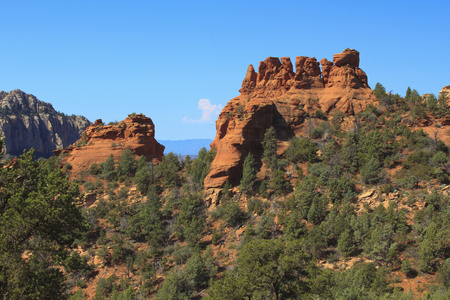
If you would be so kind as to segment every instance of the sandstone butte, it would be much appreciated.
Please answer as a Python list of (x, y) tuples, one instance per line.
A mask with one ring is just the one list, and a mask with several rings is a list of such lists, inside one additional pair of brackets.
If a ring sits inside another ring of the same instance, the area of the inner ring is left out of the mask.
[(54, 155), (59, 156), (66, 153), (65, 161), (71, 165), (73, 172), (77, 173), (81, 171), (88, 170), (93, 163), (102, 163), (112, 154), (115, 160), (118, 160), (123, 151), (127, 148), (131, 149), (136, 156), (144, 156), (155, 163), (159, 163), (162, 159), (165, 147), (157, 142), (154, 137), (155, 133), (155, 128), (151, 119), (141, 114), (130, 115), (124, 120), (115, 125), (104, 125), (100, 119), (86, 129), (79, 140), (72, 145), (62, 150), (55, 150)]
[(305, 128), (315, 121), (312, 117), (308, 121), (308, 116), (313, 116), (317, 110), (321, 110), (326, 116), (330, 116), (337, 110), (349, 115), (353, 115), (362, 111), (369, 105), (379, 105), (369, 85), (365, 72), (359, 68), (359, 52), (352, 49), (347, 49), (340, 53), (333, 56), (333, 63), (324, 58), (319, 62), (313, 57), (297, 56), (295, 63), (295, 70), (289, 57), (276, 58), (270, 56), (259, 64), (258, 73), (251, 64), (243, 81), (239, 96), (229, 101), (220, 114), (216, 123), (216, 136), (210, 147), (216, 151), (216, 156), (211, 165), (211, 169), (204, 182), (205, 188), (210, 194), (214, 194), (224, 185), (227, 180), (233, 185), (238, 185), (242, 174), (243, 162), (249, 152), (253, 154), (261, 167), (262, 143), (265, 130), (274, 125), (279, 145), (285, 145), (294, 136), (299, 136), (305, 132)]

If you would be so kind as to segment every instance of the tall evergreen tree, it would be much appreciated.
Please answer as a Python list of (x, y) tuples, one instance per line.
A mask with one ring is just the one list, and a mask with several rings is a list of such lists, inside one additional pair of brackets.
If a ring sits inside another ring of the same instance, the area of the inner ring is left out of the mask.
[(375, 95), (378, 99), (379, 100), (384, 99), (382, 98), (386, 96), (386, 91), (382, 84), (381, 83), (377, 83), (373, 91)]
[(118, 176), (127, 176), (135, 172), (136, 168), (136, 163), (132, 149), (126, 148), (122, 153), (119, 159), (120, 159), (118, 164), (117, 169)]
[(355, 249), (355, 245), (352, 231), (348, 229), (343, 232), (339, 238), (338, 242), (338, 246), (337, 244), (339, 250), (344, 256), (345, 257), (349, 256)]
[(161, 178), (162, 178), (167, 186), (173, 186), (178, 184), (177, 177), (177, 173), (180, 169), (180, 163), (177, 156), (172, 152), (171, 152), (166, 155), (163, 158), (162, 162), (156, 167), (157, 175)]
[(104, 163), (101, 164), (102, 168), (102, 177), (106, 180), (112, 180), (116, 179), (116, 176), (115, 163), (113, 155), (111, 154)]
[(252, 191), (256, 177), (257, 170), (256, 167), (256, 163), (252, 154), (250, 153), (249, 153), (244, 161), (243, 168), (243, 173), (242, 178), (240, 182), (240, 190), (244, 192), (245, 193), (249, 193)]
[(203, 182), (210, 169), (210, 166), (215, 156), (215, 152), (212, 148), (209, 152), (204, 147), (199, 150), (197, 159), (194, 160), (189, 170), (191, 177), (194, 182), (203, 186)]
[(263, 160), (266, 164), (269, 169), (273, 171), (277, 169), (277, 146), (276, 133), (275, 128), (272, 126), (266, 130), (262, 144), (263, 148)]
[(408, 85), (407, 91), (406, 89), (405, 100), (408, 101), (410, 100), (412, 95), (412, 91), (410, 87)]
[(137, 190), (141, 192), (142, 194), (146, 194), (150, 185), (154, 182), (154, 167), (152, 162), (146, 162), (145, 156), (141, 156), (137, 162), (137, 170), (134, 178)]
[(378, 183), (382, 178), (383, 180), (383, 175), (381, 171), (381, 166), (376, 157), (371, 157), (367, 162), (366, 164), (361, 167), (361, 178), (365, 183), (370, 184), (374, 184)]

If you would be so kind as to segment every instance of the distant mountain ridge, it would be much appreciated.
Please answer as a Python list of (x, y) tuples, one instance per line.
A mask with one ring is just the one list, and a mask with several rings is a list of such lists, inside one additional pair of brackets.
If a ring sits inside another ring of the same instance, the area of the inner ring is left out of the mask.
[(14, 156), (20, 156), (24, 151), (34, 147), (36, 157), (49, 157), (53, 155), (53, 150), (65, 148), (79, 139), (86, 128), (90, 123), (88, 119), (82, 116), (68, 115), (56, 111), (51, 104), (39, 100), (34, 96), (18, 89), (8, 92), (0, 91), (0, 136), (5, 138), (5, 146), (4, 153)]
[(183, 156), (188, 155), (192, 156), (197, 155), (200, 149), (204, 147), (208, 150), (210, 149), (210, 145), (213, 139), (187, 139), (185, 140), (160, 140), (158, 141), (166, 147), (164, 153), (165, 154), (172, 152), (175, 154), (179, 154)]

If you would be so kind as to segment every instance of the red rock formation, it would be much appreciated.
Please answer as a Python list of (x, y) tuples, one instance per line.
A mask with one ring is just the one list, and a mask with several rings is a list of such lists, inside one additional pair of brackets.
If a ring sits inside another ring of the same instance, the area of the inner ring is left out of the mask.
[(447, 115), (442, 119), (441, 124), (443, 126), (449, 126), (450, 124), (450, 116)]
[(286, 57), (280, 59), (270, 57), (260, 63), (257, 74), (251, 64), (240, 89), (241, 95), (229, 101), (222, 111), (216, 123), (217, 133), (215, 139), (211, 145), (217, 152), (216, 156), (211, 166), (211, 170), (205, 180), (205, 189), (221, 188), (228, 179), (234, 185), (238, 184), (241, 178), (243, 161), (250, 151), (258, 158), (262, 153), (262, 142), (265, 130), (271, 126), (276, 128), (277, 138), (280, 142), (287, 141), (295, 135), (299, 135), (305, 126), (304, 121), (307, 115), (313, 115), (318, 108), (328, 115), (338, 110), (351, 115), (361, 112), (370, 104), (377, 105), (377, 101), (367, 82), (367, 76), (359, 67), (359, 53), (355, 50), (348, 49), (341, 53), (334, 55), (333, 63), (323, 58), (320, 63), (314, 58), (300, 56), (295, 59), (295, 73), (290, 59)]
[(439, 93), (439, 97), (441, 98), (442, 97), (447, 105), (450, 105), (450, 85), (446, 85), (448, 86), (443, 87)]
[(86, 129), (81, 138), (77, 142), (65, 149), (53, 151), (58, 157), (61, 153), (68, 154), (66, 161), (71, 165), (74, 172), (86, 170), (94, 163), (102, 163), (112, 154), (117, 161), (119, 157), (126, 148), (130, 148), (136, 156), (144, 156), (149, 160), (156, 162), (161, 162), (163, 155), (164, 147), (157, 142), (154, 137), (154, 125), (151, 119), (142, 115), (136, 115), (128, 117), (117, 125), (103, 125), (102, 121), (98, 120)]

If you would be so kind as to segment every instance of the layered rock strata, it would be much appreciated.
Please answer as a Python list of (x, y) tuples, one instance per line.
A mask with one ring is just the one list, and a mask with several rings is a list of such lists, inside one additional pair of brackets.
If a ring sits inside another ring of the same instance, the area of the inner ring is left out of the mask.
[(439, 93), (439, 97), (443, 97), (445, 102), (448, 105), (450, 105), (450, 85), (446, 85), (448, 86), (444, 86)]
[(93, 163), (103, 163), (112, 154), (117, 161), (123, 152), (127, 147), (137, 156), (143, 155), (149, 160), (157, 163), (161, 161), (165, 147), (157, 142), (155, 138), (155, 127), (151, 119), (141, 114), (136, 115), (131, 115), (116, 125), (104, 125), (102, 120), (98, 120), (92, 125), (88, 127), (77, 142), (65, 149), (53, 151), (57, 155), (66, 154), (65, 160), (71, 165), (74, 172), (78, 172), (88, 170)]
[(359, 51), (348, 49), (333, 56), (333, 63), (324, 58), (319, 62), (313, 57), (298, 56), (295, 61), (295, 69), (289, 57), (278, 58), (270, 57), (259, 63), (258, 73), (251, 64), (243, 81), (239, 96), (229, 101), (222, 111), (216, 123), (217, 134), (211, 146), (217, 153), (205, 182), (205, 189), (210, 190), (220, 188), (228, 181), (234, 185), (238, 185), (242, 174), (242, 164), (249, 152), (256, 156), (261, 166), (260, 158), (262, 153), (261, 143), (266, 129), (274, 125), (279, 143), (286, 142), (295, 135), (300, 135), (305, 128), (306, 118), (313, 115), (319, 110), (326, 115), (332, 115), (336, 110), (352, 116), (362, 111), (369, 105), (378, 105), (376, 98), (369, 86), (365, 72), (359, 68)]

